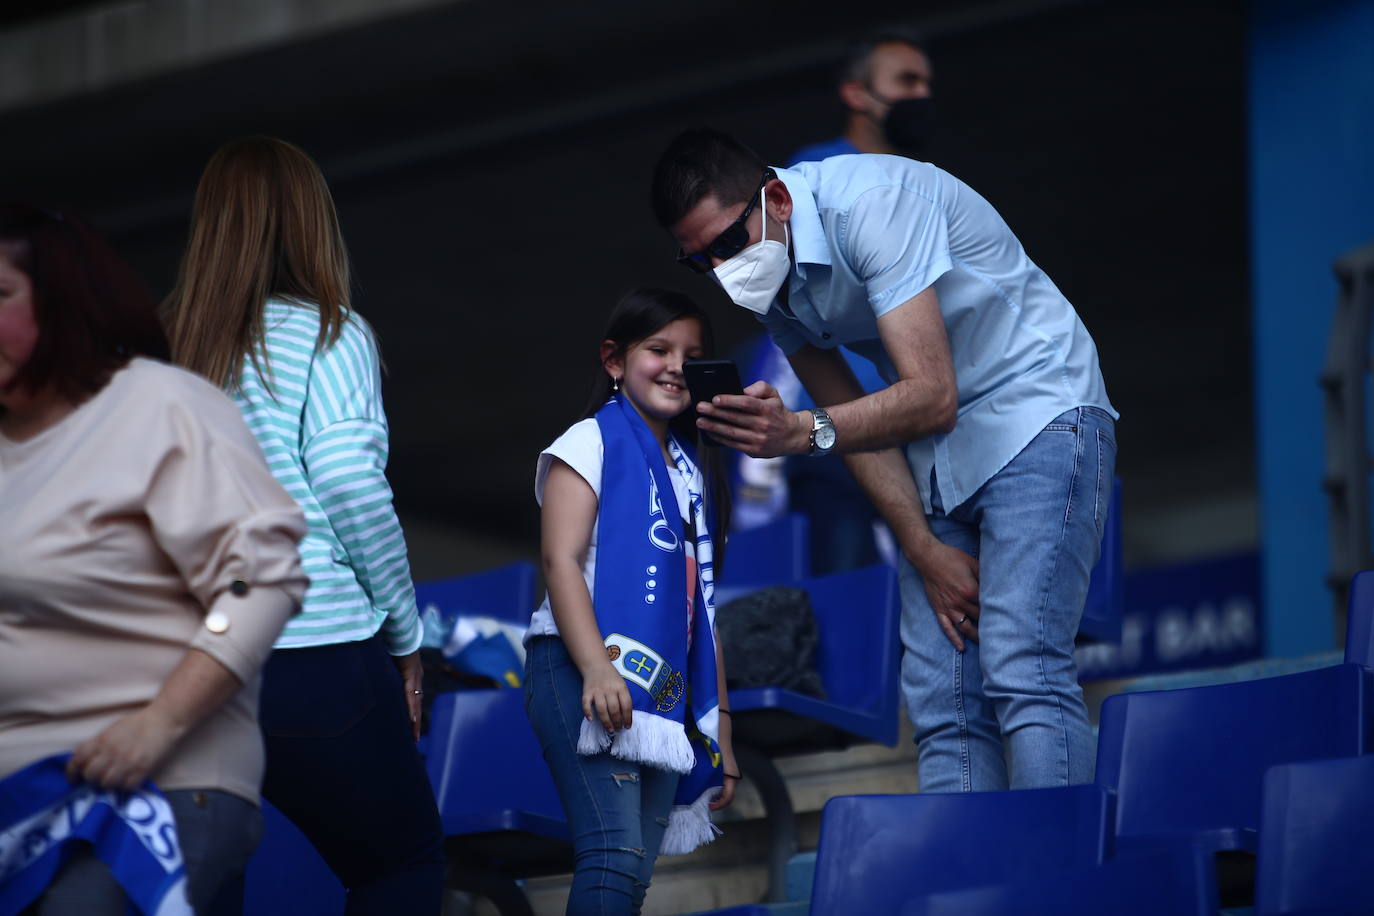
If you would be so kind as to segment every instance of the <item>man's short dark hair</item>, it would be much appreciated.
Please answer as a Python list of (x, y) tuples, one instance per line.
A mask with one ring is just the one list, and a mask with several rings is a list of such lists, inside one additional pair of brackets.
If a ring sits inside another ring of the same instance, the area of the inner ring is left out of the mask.
[(662, 153), (655, 168), (651, 193), (653, 210), (660, 225), (667, 228), (677, 223), (705, 197), (712, 194), (722, 206), (741, 203), (757, 190), (766, 165), (758, 155), (730, 135), (710, 128), (695, 128), (680, 133)]
[(878, 47), (889, 44), (899, 44), (906, 45), (924, 54), (928, 54), (923, 41), (915, 31), (898, 28), (890, 28), (868, 34), (853, 44), (838, 73), (838, 82), (843, 83), (853, 81), (867, 83), (871, 75), (871, 56)]

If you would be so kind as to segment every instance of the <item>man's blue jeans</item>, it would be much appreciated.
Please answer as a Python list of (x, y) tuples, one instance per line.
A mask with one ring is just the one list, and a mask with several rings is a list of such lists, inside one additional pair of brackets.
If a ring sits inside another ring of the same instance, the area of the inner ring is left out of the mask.
[(568, 818), (574, 841), (575, 871), (566, 911), (569, 916), (640, 913), (679, 780), (679, 774), (611, 757), (609, 753), (587, 756), (577, 753), (576, 746), (583, 716), (581, 708), (582, 678), (560, 637), (533, 638), (528, 647), (526, 665), (526, 708)]
[(965, 638), (966, 651), (958, 653), (939, 627), (918, 573), (904, 560), (901, 571), (903, 663), (902, 688), (916, 734), (920, 790), (932, 792), (1001, 790), (1087, 783), (1093, 779), (1095, 749), (1072, 652), (1108, 510), (1116, 456), (1114, 425), (1109, 413), (1090, 406), (1067, 411), (1049, 424), (1007, 465), (962, 504), (946, 513), (936, 499), (928, 521), (936, 538), (979, 558), (979, 643)]

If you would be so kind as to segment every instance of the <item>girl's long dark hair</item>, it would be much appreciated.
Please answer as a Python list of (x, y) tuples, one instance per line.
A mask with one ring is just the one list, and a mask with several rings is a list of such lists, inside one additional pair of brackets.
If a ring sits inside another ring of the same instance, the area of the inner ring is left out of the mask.
[[(708, 315), (688, 295), (672, 290), (642, 287), (630, 290), (616, 304), (600, 339), (614, 341), (616, 345), (614, 355), (623, 358), (631, 346), (650, 337), (673, 321), (685, 318), (695, 319), (701, 327), (704, 358), (711, 358), (715, 351), (713, 329)], [(670, 420), (670, 432), (681, 441), (695, 443), (698, 464), (702, 472), (708, 504), (716, 523), (713, 563), (718, 575), (724, 564), (725, 534), (729, 529), (731, 506), (726, 458), (721, 447), (703, 443), (695, 424), (695, 410), (689, 409)], [(599, 367), (584, 417), (593, 417), (611, 396), (613, 387), (604, 367)]]

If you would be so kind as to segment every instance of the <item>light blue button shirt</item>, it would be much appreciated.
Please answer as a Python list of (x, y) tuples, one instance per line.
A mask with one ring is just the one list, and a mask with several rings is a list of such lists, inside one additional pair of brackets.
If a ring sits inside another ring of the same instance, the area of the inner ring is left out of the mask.
[(893, 155), (847, 155), (776, 170), (794, 201), (789, 227), (794, 252), (786, 308), (777, 299), (761, 321), (785, 354), (808, 344), (827, 349), (843, 345), (872, 360), (890, 383), (899, 377), (878, 335), (877, 319), (933, 285), (940, 301), (958, 387), (958, 418), (953, 432), (910, 442), (905, 450), (927, 513), (931, 509), (930, 472), (934, 467), (942, 506), (956, 508), (1011, 460), (1056, 416), (1076, 406), (1097, 406), (1117, 416), (1108, 399), (1094, 343), (1069, 301), (1028, 257), (1016, 237), (992, 206), (966, 184), (934, 165)]

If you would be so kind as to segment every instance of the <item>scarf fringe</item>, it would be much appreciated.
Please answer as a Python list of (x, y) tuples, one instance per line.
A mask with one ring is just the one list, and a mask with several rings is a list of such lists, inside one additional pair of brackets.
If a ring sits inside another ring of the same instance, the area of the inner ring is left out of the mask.
[(636, 710), (631, 728), (610, 735), (598, 720), (583, 719), (577, 747), (578, 754), (593, 755), (607, 751), (616, 758), (648, 765), (682, 774), (691, 773), (696, 763), (695, 753), (682, 725), (665, 718)]
[(683, 855), (691, 852), (700, 846), (712, 841), (724, 832), (711, 821), (709, 805), (720, 792), (720, 786), (709, 787), (696, 801), (688, 805), (677, 805), (672, 809), (660, 848), (660, 855)]

